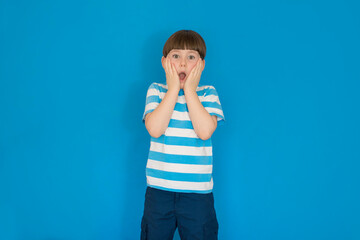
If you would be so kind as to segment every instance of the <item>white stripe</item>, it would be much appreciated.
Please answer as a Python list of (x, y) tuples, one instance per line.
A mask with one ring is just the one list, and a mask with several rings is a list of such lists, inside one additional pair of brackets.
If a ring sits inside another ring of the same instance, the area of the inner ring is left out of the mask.
[(156, 102), (150, 102), (152, 103), (148, 103), (145, 108), (145, 112), (151, 109), (154, 109), (160, 104)]
[(206, 89), (204, 88), (216, 89), (212, 86), (208, 85), (203, 85), (205, 86), (197, 87), (196, 91), (200, 91)]
[(160, 104), (156, 103), (156, 106), (152, 105), (153, 106), (147, 106), (151, 104), (149, 104), (147, 105), (143, 114), (143, 118), (141, 119), (145, 120), (145, 116), (147, 115), (145, 115), (147, 111), (151, 109), (155, 109), (157, 106), (158, 105)]
[(158, 96), (159, 94), (159, 90), (154, 88), (149, 88), (147, 92), (147, 97), (152, 96)]
[[(198, 96), (198, 97), (200, 101), (201, 102), (217, 102), (219, 105), (220, 103), (218, 96), (214, 95), (206, 95), (208, 96), (203, 97), (205, 96)], [(186, 99), (185, 96), (178, 96), (177, 103), (184, 104), (186, 103)]]
[(167, 145), (160, 143), (152, 142), (151, 140), (151, 144), (150, 149), (152, 151), (159, 152), (167, 154), (183, 155), (198, 156), (212, 156), (212, 147), (197, 147), (183, 146), (171, 145)]
[(162, 101), (165, 96), (166, 93), (165, 92), (161, 92), (159, 93), (160, 101)]
[[(223, 111), (221, 109), (217, 108), (206, 107), (205, 109), (210, 113), (216, 113), (220, 115), (221, 116), (223, 116)], [(223, 117), (222, 118), (223, 120)]]
[(172, 114), (171, 119), (178, 120), (185, 120), (190, 121), (189, 113), (187, 112), (181, 112), (174, 110)]
[(165, 135), (168, 136), (184, 137), (195, 138), (199, 138), (193, 129), (186, 129), (174, 128), (168, 127), (165, 132)]
[(147, 183), (150, 185), (162, 187), (171, 189), (186, 190), (197, 190), (202, 191), (211, 190), (213, 187), (213, 182), (212, 178), (210, 182), (193, 182), (177, 181), (161, 179), (148, 176), (147, 177)]
[(186, 173), (194, 173), (207, 174), (211, 174), (212, 172), (212, 165), (204, 165), (190, 164), (186, 164), (168, 163), (154, 160), (148, 159), (147, 165), (146, 167), (148, 168), (155, 169), (163, 171), (171, 172)]
[(160, 83), (154, 83), (157, 84), (159, 86), (164, 87), (162, 88), (168, 89), (168, 86)]
[(147, 96), (147, 98), (151, 96), (159, 96), (160, 100), (160, 103), (162, 101), (165, 95), (165, 93), (163, 92), (158, 92), (158, 91), (154, 89), (150, 89), (153, 90), (157, 91), (157, 93), (153, 93), (147, 94), (146, 98)]
[(186, 102), (185, 96), (184, 95), (182, 96), (178, 96), (177, 101), (177, 103), (185, 104)]
[(216, 102), (220, 105), (219, 97), (215, 95), (209, 95), (205, 97), (201, 96), (199, 98), (201, 102)]

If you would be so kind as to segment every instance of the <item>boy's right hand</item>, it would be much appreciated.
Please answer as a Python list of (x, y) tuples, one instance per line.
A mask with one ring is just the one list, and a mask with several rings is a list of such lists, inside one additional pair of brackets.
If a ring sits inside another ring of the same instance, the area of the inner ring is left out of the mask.
[(164, 62), (163, 66), (166, 74), (166, 81), (168, 86), (168, 90), (179, 92), (180, 90), (180, 82), (179, 77), (175, 68), (171, 63), (170, 60), (170, 58), (166, 57), (165, 59), (164, 57)]

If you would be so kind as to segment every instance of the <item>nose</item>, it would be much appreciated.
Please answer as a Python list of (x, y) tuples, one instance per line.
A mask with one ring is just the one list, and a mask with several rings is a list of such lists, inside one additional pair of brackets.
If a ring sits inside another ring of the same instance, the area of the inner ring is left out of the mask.
[(185, 67), (186, 65), (186, 59), (182, 58), (181, 57), (180, 63), (180, 67)]

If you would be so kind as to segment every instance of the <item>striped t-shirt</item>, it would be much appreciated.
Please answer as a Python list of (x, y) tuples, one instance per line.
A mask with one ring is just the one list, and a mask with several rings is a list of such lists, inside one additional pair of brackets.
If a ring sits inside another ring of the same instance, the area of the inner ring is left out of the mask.
[[(212, 191), (213, 187), (212, 171), (213, 163), (211, 138), (204, 140), (200, 139), (195, 132), (190, 118), (183, 90), (181, 89), (172, 115), (168, 127), (163, 135), (158, 138), (151, 137), (150, 148), (146, 169), (147, 185), (154, 188), (170, 191), (177, 192), (208, 193)], [(200, 101), (209, 114), (217, 116), (218, 126), (223, 124), (224, 118), (222, 109), (216, 89), (212, 86), (198, 86), (196, 91)], [(143, 116), (143, 123), (147, 113), (154, 111), (164, 97), (167, 90), (167, 85), (156, 83), (152, 83), (148, 89), (147, 93), (145, 110)]]

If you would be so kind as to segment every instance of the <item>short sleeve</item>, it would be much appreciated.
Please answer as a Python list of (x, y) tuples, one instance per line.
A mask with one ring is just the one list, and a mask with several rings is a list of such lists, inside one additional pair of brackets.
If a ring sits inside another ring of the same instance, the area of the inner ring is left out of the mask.
[(223, 112), (223, 111), (219, 98), (218, 94), (216, 90), (213, 86), (208, 86), (205, 90), (205, 92), (202, 103), (204, 107), (208, 112), (210, 115), (214, 115), (217, 116), (218, 126), (220, 126), (224, 124), (225, 118)]
[(146, 101), (145, 106), (145, 110), (143, 116), (142, 121), (145, 122), (145, 118), (146, 114), (150, 113), (155, 110), (158, 105), (159, 105), (161, 101), (160, 96), (160, 91), (158, 86), (156, 83), (152, 83), (149, 87), (147, 91)]

